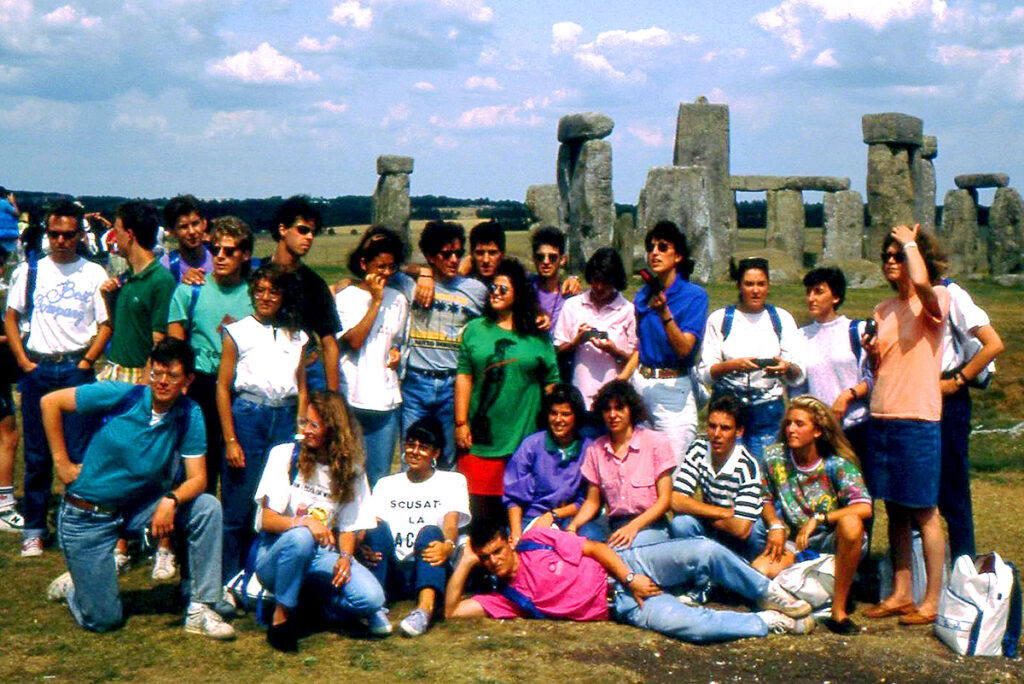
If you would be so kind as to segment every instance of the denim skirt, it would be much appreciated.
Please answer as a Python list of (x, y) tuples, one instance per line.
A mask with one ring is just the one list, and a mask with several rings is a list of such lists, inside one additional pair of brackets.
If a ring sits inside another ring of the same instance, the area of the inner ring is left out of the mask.
[(937, 505), (941, 468), (941, 430), (939, 421), (871, 418), (869, 435), (869, 446), (862, 458), (865, 482), (873, 497), (911, 508), (929, 508)]

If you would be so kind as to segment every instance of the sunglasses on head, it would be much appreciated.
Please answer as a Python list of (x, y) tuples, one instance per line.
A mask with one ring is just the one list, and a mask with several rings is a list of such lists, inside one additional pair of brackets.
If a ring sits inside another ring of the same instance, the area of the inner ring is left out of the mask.
[(77, 235), (79, 231), (63, 231), (47, 230), (46, 232), (49, 239), (55, 240), (64, 239), (69, 241), (74, 239)]
[(505, 285), (501, 285), (491, 284), (489, 287), (489, 291), (493, 294), (506, 295), (511, 291), (511, 287)]
[(891, 259), (900, 264), (904, 263), (906, 260), (906, 254), (901, 251), (883, 251), (881, 256), (882, 258), (882, 262), (885, 263)]
[(214, 246), (210, 249), (212, 256), (218, 256), (222, 254), (227, 257), (233, 257), (239, 249), (237, 246)]
[(453, 257), (460, 259), (464, 256), (465, 252), (464, 249), (448, 249), (446, 250), (442, 250), (438, 253), (441, 258), (445, 260), (451, 259)]

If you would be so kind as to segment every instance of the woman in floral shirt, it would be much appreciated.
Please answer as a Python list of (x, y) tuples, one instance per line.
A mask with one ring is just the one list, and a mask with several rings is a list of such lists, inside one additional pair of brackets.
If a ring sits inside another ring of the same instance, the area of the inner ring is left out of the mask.
[(854, 634), (860, 630), (846, 612), (848, 595), (857, 567), (866, 547), (865, 521), (872, 516), (872, 504), (855, 454), (829, 407), (817, 399), (806, 395), (791, 401), (780, 429), (780, 442), (765, 450), (764, 515), (769, 527), (768, 541), (764, 553), (752, 562), (752, 566), (772, 578), (795, 561), (795, 553), (807, 549), (836, 555), (835, 578), (831, 617), (823, 622), (832, 631), (843, 634)]

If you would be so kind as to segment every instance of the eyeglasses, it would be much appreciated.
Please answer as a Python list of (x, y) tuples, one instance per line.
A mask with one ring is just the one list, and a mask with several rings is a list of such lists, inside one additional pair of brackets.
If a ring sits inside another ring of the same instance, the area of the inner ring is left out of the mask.
[(448, 250), (442, 250), (438, 253), (441, 258), (445, 260), (451, 259), (453, 257), (460, 259), (464, 257), (465, 251), (464, 249), (450, 249)]
[(657, 251), (664, 253), (674, 250), (675, 246), (671, 242), (665, 241), (655, 241), (651, 243), (648, 249), (648, 252), (652, 252)]
[(46, 232), (49, 239), (57, 241), (61, 239), (68, 241), (75, 239), (78, 235), (78, 231), (63, 231), (47, 230)]
[(222, 254), (227, 257), (233, 257), (239, 249), (237, 246), (215, 246), (210, 249), (212, 256), (218, 256)]
[(906, 254), (901, 251), (884, 251), (881, 256), (883, 264), (887, 262), (891, 259), (900, 265), (906, 261)]
[(535, 261), (542, 263), (550, 262), (554, 263), (558, 261), (560, 257), (560, 255), (556, 253), (535, 253), (534, 256)]
[(323, 427), (321, 424), (311, 420), (307, 418), (301, 418), (297, 420), (297, 425), (300, 430), (304, 430), (308, 427), (314, 430), (319, 430)]
[(151, 381), (158, 382), (168, 381), (174, 383), (180, 382), (184, 377), (184, 375), (180, 373), (175, 373), (171, 371), (151, 369), (149, 376)]
[(505, 285), (500, 285), (492, 284), (488, 287), (491, 294), (507, 295), (513, 289), (509, 286)]
[(282, 292), (279, 290), (271, 288), (260, 287), (253, 289), (253, 297), (261, 299), (277, 299), (282, 297)]

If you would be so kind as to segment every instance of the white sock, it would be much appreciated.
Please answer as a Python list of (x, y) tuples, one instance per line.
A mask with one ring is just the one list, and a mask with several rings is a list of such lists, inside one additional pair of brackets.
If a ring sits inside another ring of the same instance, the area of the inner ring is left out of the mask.
[(187, 611), (189, 613), (194, 613), (199, 611), (203, 608), (205, 604), (198, 602), (190, 601)]
[(0, 487), (0, 510), (5, 510), (14, 506), (16, 502), (14, 495), (14, 489), (12, 485), (8, 487)]

